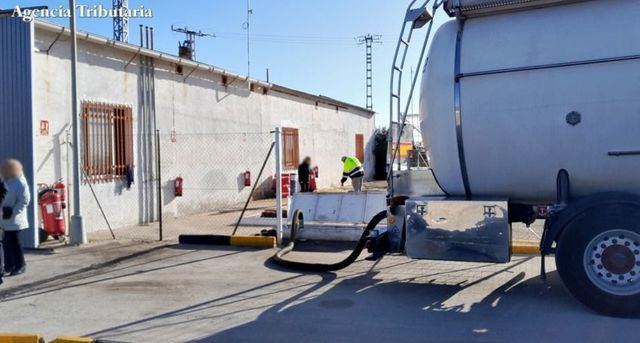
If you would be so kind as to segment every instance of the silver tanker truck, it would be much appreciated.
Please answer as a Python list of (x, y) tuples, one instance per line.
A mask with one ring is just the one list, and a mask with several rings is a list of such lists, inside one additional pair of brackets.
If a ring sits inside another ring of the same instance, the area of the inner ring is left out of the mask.
[[(542, 277), (545, 273), (545, 256), (555, 254), (557, 270), (566, 286), (577, 299), (600, 313), (617, 316), (640, 316), (640, 19), (640, 0), (430, 0), (420, 4), (413, 0), (406, 13), (393, 63), (390, 102), (391, 125), (398, 123), (397, 137), (390, 137), (388, 207), (370, 220), (353, 252), (344, 260), (330, 264), (298, 262), (283, 258), (293, 249), (298, 229), (303, 226), (303, 212), (298, 208), (292, 215), (290, 243), (275, 254), (273, 260), (286, 267), (312, 271), (334, 271), (354, 263), (365, 246), (374, 254), (367, 259), (375, 260), (387, 253), (405, 253), (410, 258), (503, 263), (511, 261), (511, 225), (545, 219), (540, 247)], [(424, 64), (420, 101), (421, 131), (428, 168), (411, 168), (399, 159), (400, 141), (419, 74), (412, 76), (409, 94), (403, 99), (403, 72), (416, 29), (427, 30), (421, 45), (419, 64)], [(435, 30), (433, 15), (442, 9), (452, 18)], [(386, 228), (377, 226), (386, 219)]]
[[(403, 71), (415, 29), (427, 30), (427, 38), (421, 43), (424, 68), (420, 97), (421, 131), (427, 152), (429, 169), (409, 170), (397, 166), (398, 144), (392, 144), (389, 179), (388, 229), (385, 235), (389, 252), (403, 252), (413, 258), (507, 263), (510, 259), (511, 223), (530, 224), (542, 215), (546, 218), (540, 248), (542, 256), (555, 254), (557, 270), (566, 286), (577, 299), (600, 313), (618, 316), (640, 315), (640, 0), (441, 0), (420, 5), (413, 1), (407, 12), (393, 67), (391, 99), (392, 119), (404, 124), (417, 77), (411, 80), (412, 90), (402, 99)], [(442, 9), (452, 18), (435, 30), (432, 18), (435, 12)]]

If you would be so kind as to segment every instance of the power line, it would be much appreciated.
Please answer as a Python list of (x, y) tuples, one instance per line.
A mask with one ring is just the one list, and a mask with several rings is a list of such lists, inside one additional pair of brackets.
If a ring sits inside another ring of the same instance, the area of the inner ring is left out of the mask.
[(382, 36), (380, 35), (367, 34), (362, 36), (356, 37), (356, 42), (360, 45), (365, 45), (366, 49), (366, 109), (373, 110), (372, 91), (372, 65), (373, 47), (373, 43), (382, 44)]
[[(345, 46), (353, 44), (354, 36), (331, 36), (297, 35), (265, 34), (260, 34), (251, 32), (251, 42), (273, 43), (280, 44), (291, 44), (314, 45), (326, 45)], [(217, 32), (216, 37), (221, 39), (232, 40), (247, 40), (247, 33), (231, 32)]]

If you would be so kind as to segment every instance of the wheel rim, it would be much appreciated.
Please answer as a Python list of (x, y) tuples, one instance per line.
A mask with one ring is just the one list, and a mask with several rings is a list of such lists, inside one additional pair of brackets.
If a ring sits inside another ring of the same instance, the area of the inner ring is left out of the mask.
[(605, 292), (617, 295), (632, 295), (640, 292), (640, 235), (634, 232), (626, 230), (609, 230), (598, 235), (589, 243), (584, 254), (584, 267), (587, 275), (592, 282), (599, 288)]

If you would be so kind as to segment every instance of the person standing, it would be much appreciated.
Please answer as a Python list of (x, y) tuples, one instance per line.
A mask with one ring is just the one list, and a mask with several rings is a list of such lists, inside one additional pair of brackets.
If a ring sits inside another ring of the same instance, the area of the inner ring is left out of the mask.
[[(4, 232), (1, 226), (0, 229), (0, 286), (3, 282), (4, 272), (5, 271), (4, 256), (3, 242), (4, 238)], [(0, 207), (3, 202), (6, 193), (6, 189), (0, 173)]]
[(25, 178), (23, 172), (23, 168), (20, 162), (13, 159), (9, 159), (2, 163), (0, 169), (1, 175), (5, 185), (6, 193), (1, 205), (2, 213), (2, 218), (0, 221), (0, 226), (4, 233), (3, 244), (4, 242), (5, 273), (12, 276), (21, 274), (25, 272), (26, 267), (22, 245), (20, 239), (20, 232), (29, 227), (27, 215), (27, 208), (31, 200), (30, 192)]
[(348, 178), (351, 178), (353, 188), (355, 192), (361, 192), (362, 188), (362, 184), (363, 178), (365, 174), (361, 163), (357, 157), (349, 156), (343, 156), (341, 160), (342, 160), (343, 164), (343, 176), (341, 180), (341, 184), (343, 187)]
[(309, 184), (310, 180), (310, 176), (312, 172), (311, 167), (311, 158), (308, 156), (303, 159), (302, 163), (298, 167), (298, 177), (301, 189), (301, 192), (310, 192), (310, 188)]

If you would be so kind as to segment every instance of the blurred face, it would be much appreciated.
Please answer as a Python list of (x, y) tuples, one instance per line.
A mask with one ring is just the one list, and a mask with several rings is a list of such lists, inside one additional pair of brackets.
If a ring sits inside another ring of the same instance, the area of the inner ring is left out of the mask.
[(308, 157), (304, 159), (304, 163), (309, 164), (311, 164), (311, 158)]
[(4, 162), (3, 163), (1, 168), (0, 168), (3, 180), (8, 180), (14, 178), (23, 176), (22, 175), (22, 165), (16, 160), (11, 160), (11, 159)]

